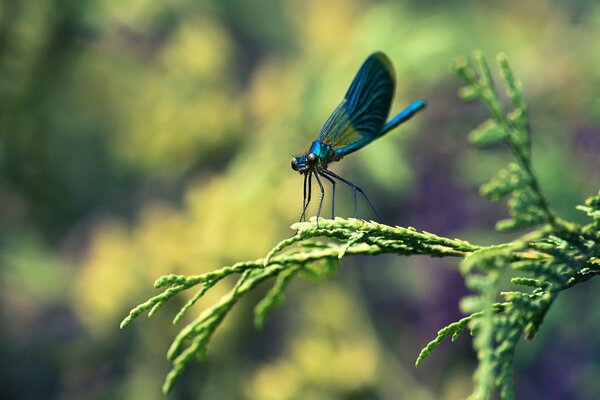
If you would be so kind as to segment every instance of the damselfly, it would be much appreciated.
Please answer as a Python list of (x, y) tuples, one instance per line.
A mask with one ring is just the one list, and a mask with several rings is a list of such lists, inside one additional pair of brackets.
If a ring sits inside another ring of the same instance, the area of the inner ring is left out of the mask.
[(357, 193), (360, 193), (375, 216), (379, 219), (375, 209), (363, 190), (356, 185), (329, 170), (328, 165), (359, 149), (388, 132), (410, 118), (417, 112), (425, 107), (426, 103), (422, 100), (416, 100), (396, 116), (386, 123), (395, 89), (395, 72), (387, 55), (377, 51), (366, 59), (353, 80), (344, 98), (325, 122), (318, 137), (304, 155), (293, 158), (291, 162), (292, 169), (304, 175), (303, 206), (300, 222), (304, 220), (311, 199), (312, 179), (314, 175), (319, 186), (321, 194), (317, 215), (317, 222), (321, 213), (325, 192), (321, 177), (332, 184), (332, 219), (335, 212), (335, 196), (336, 180), (349, 186), (353, 189), (354, 203), (354, 216), (357, 216)]

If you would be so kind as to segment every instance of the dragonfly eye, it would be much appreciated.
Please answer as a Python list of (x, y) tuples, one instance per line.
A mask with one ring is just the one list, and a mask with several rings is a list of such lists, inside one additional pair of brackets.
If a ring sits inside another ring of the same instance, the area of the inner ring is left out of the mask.
[(309, 153), (307, 156), (307, 162), (309, 165), (313, 165), (315, 164), (317, 160), (317, 156), (313, 153)]
[(298, 171), (298, 163), (296, 158), (293, 158), (291, 161), (291, 166), (294, 171)]

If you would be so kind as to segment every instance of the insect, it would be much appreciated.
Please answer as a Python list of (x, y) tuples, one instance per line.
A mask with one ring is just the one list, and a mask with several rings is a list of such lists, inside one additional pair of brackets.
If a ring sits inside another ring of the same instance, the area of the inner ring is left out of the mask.
[(329, 170), (328, 165), (332, 162), (341, 160), (345, 156), (360, 149), (412, 117), (416, 113), (425, 107), (426, 103), (422, 100), (416, 100), (397, 115), (386, 123), (395, 89), (395, 75), (393, 67), (387, 56), (381, 52), (375, 52), (367, 58), (356, 75), (342, 101), (335, 109), (323, 125), (318, 137), (303, 156), (294, 157), (291, 162), (292, 169), (304, 175), (303, 206), (300, 222), (304, 220), (311, 199), (312, 185), (312, 176), (316, 178), (321, 194), (317, 215), (317, 223), (321, 213), (325, 192), (321, 177), (332, 184), (332, 218), (334, 218), (336, 180), (352, 187), (354, 199), (354, 216), (357, 216), (357, 193), (362, 196), (375, 216), (379, 219), (376, 211), (363, 190), (353, 183)]

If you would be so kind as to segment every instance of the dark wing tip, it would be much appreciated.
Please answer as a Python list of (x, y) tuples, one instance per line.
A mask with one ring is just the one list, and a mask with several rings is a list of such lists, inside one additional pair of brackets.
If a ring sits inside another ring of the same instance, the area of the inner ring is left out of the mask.
[(380, 63), (384, 66), (391, 78), (395, 81), (395, 71), (391, 61), (387, 55), (381, 51), (378, 51), (373, 53), (366, 59), (365, 64), (371, 60), (376, 61)]

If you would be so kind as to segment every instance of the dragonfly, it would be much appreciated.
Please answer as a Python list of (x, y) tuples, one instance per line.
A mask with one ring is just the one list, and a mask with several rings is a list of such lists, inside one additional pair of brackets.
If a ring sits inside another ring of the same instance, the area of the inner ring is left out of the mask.
[(395, 72), (389, 59), (383, 52), (377, 52), (370, 55), (359, 69), (342, 101), (334, 110), (321, 128), (318, 138), (313, 142), (306, 153), (291, 160), (291, 168), (304, 176), (303, 203), (300, 222), (305, 221), (308, 208), (311, 201), (312, 177), (316, 178), (321, 194), (317, 215), (317, 224), (320, 216), (325, 196), (325, 191), (322, 179), (328, 181), (332, 186), (332, 197), (331, 208), (332, 220), (335, 216), (335, 197), (336, 181), (352, 187), (354, 202), (354, 217), (357, 217), (357, 194), (362, 196), (377, 219), (380, 219), (373, 205), (363, 190), (358, 186), (328, 169), (330, 163), (338, 161), (384, 135), (412, 117), (426, 106), (425, 100), (415, 100), (400, 113), (387, 122), (387, 120), (395, 90)]

